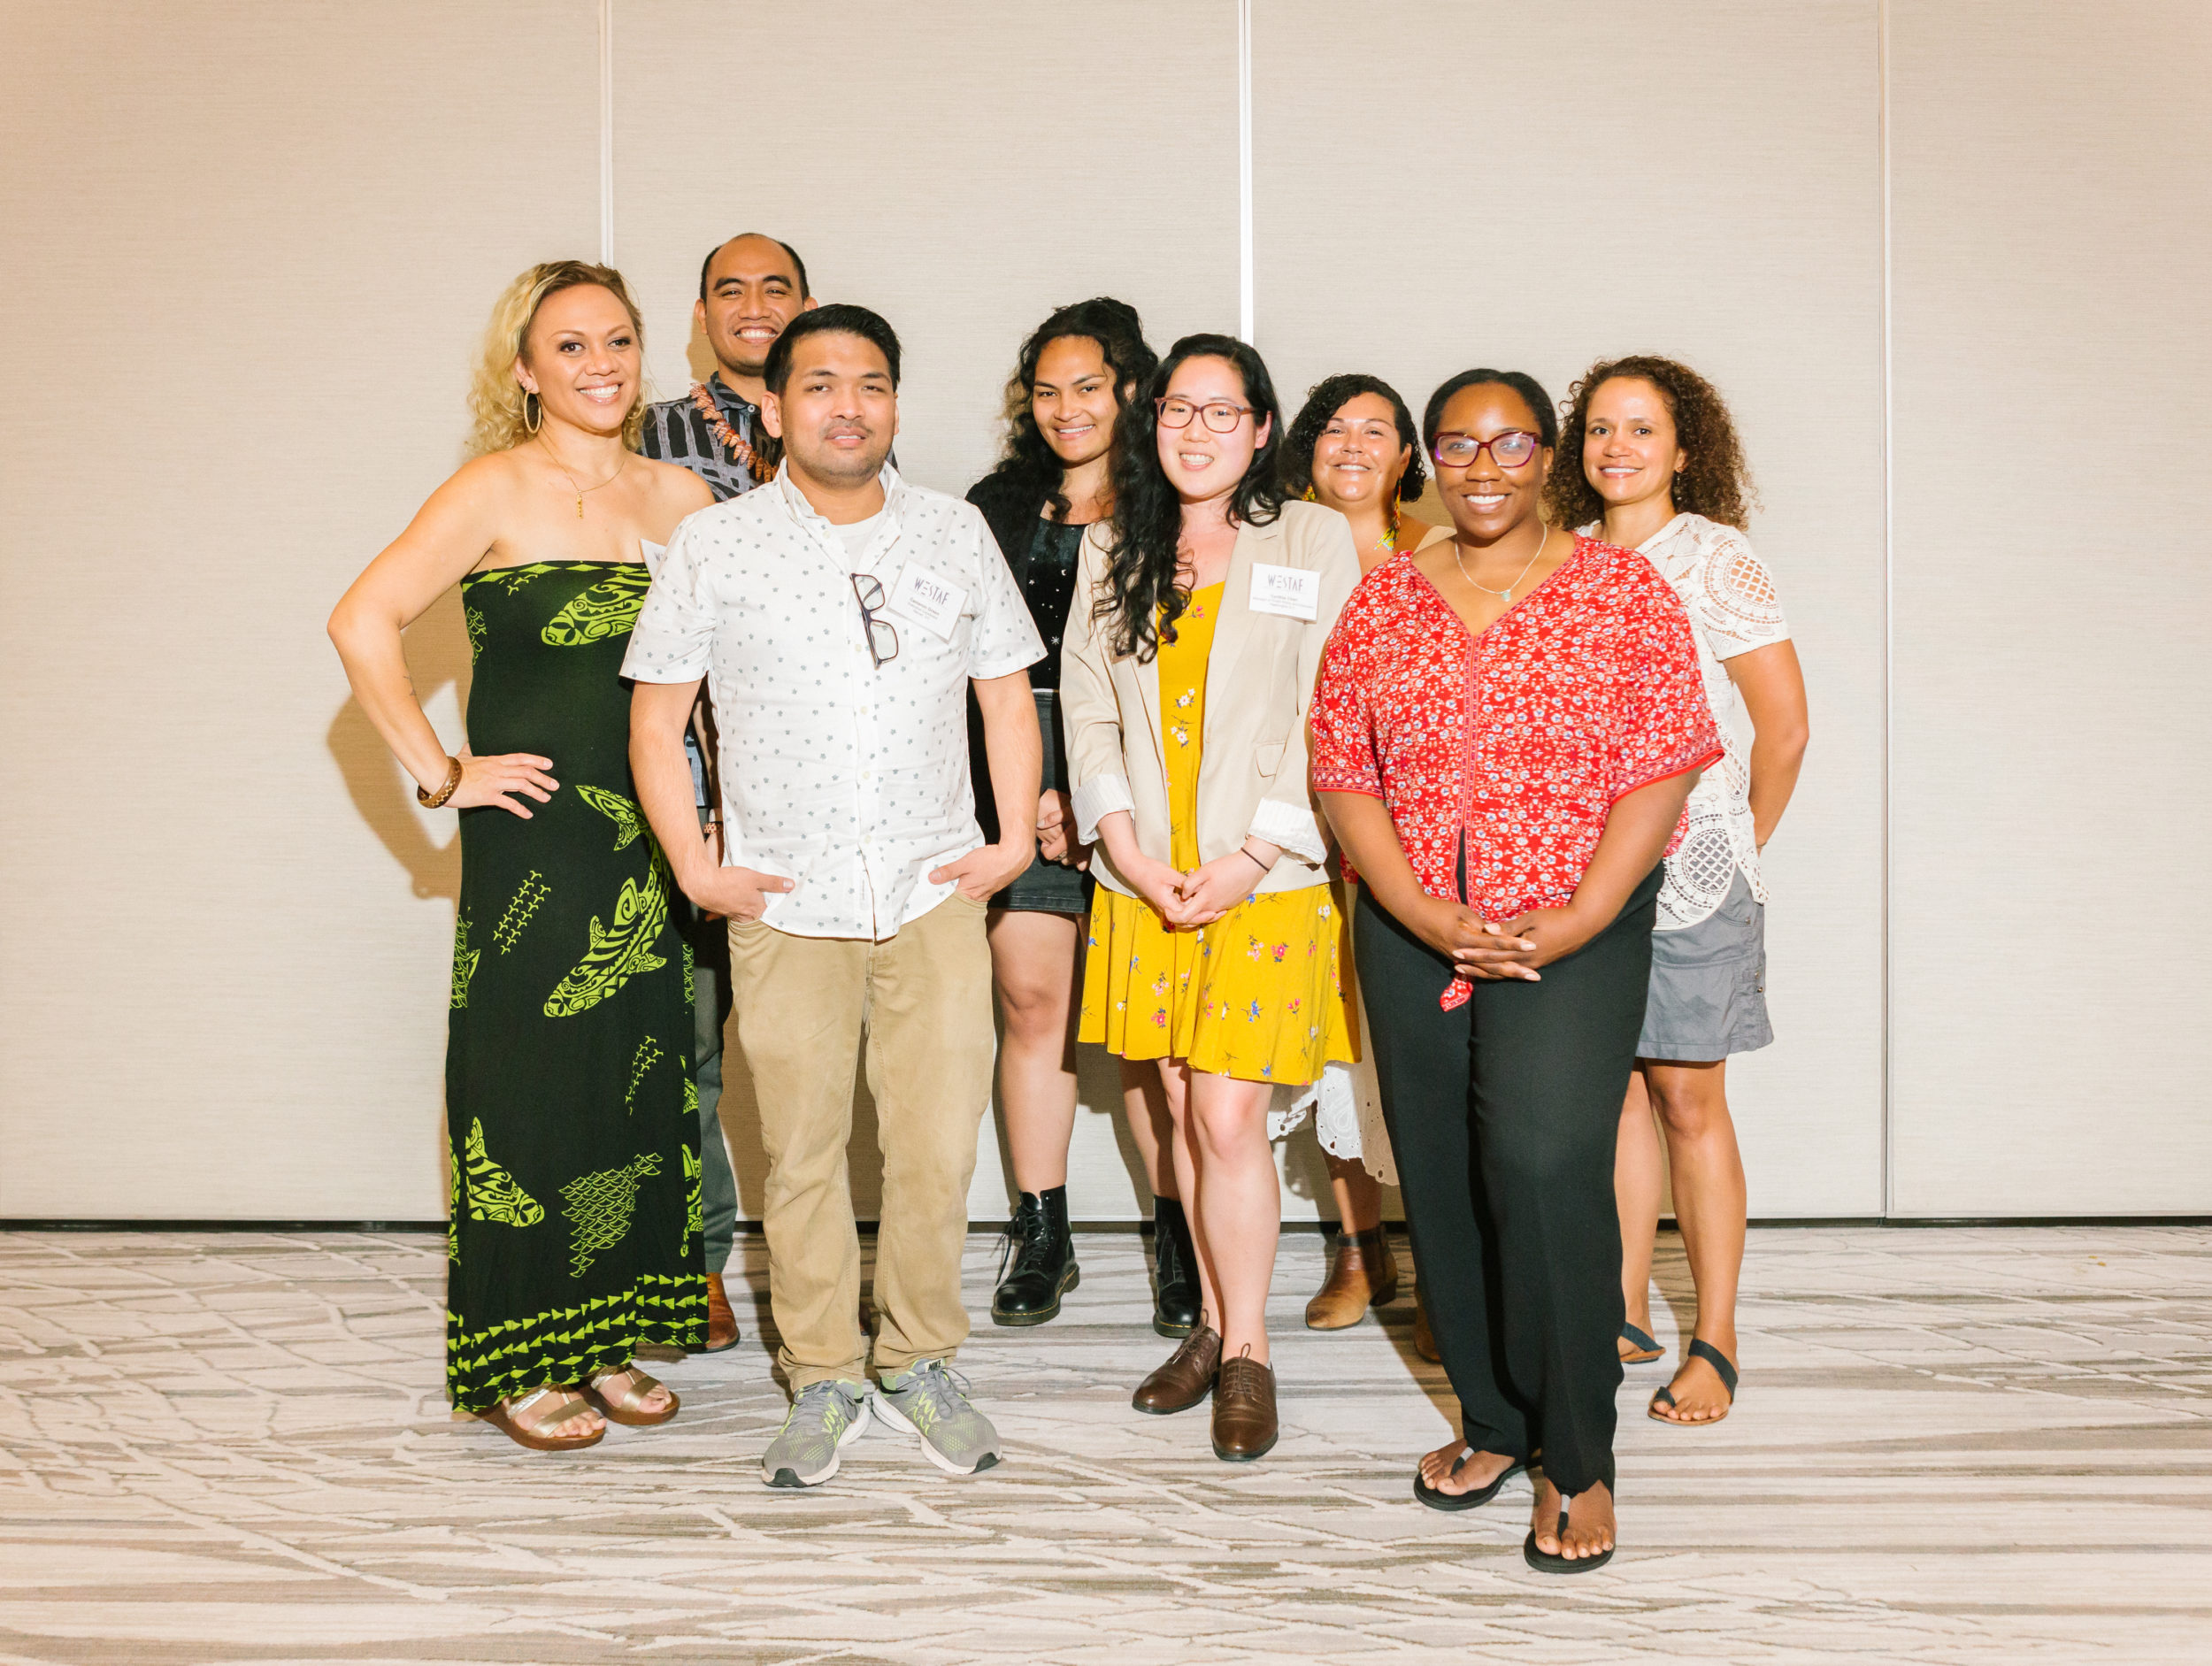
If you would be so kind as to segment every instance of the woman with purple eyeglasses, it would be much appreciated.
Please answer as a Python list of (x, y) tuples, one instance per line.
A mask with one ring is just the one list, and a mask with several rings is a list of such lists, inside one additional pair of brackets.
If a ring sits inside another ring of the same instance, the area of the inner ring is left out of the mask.
[(1344, 607), (1325, 652), (1311, 721), (1314, 786), (1361, 888), (1354, 948), (1387, 1121), (1433, 1329), (1462, 1412), (1459, 1435), (1421, 1458), (1412, 1490), (1424, 1505), (1455, 1512), (1487, 1503), (1517, 1470), (1540, 1468), (1525, 1559), (1540, 1571), (1578, 1572), (1601, 1566), (1614, 1549), (1614, 1395), (1623, 1374), (1614, 1343), (1624, 1315), (1612, 1184), (1615, 1132), (1643, 1017), (1662, 859), (1677, 840), (1695, 775), (1722, 756), (1683, 603), (1642, 556), (1544, 523), (1540, 498), (1557, 441), (1556, 415), (1544, 389), (1523, 373), (1476, 369), (1448, 380), (1430, 400), (1422, 426), (1455, 537), (1375, 568)]

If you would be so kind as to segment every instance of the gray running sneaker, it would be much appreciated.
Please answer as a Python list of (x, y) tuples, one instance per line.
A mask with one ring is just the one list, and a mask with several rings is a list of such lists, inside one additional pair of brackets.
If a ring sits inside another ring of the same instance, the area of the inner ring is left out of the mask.
[(999, 1461), (998, 1435), (990, 1422), (972, 1405), (964, 1391), (968, 1386), (940, 1359), (925, 1359), (905, 1372), (885, 1377), (873, 1394), (876, 1409), (887, 1425), (918, 1435), (926, 1455), (940, 1468), (956, 1475), (972, 1474), (996, 1465)]
[(761, 1472), (764, 1484), (772, 1488), (801, 1488), (820, 1485), (839, 1472), (841, 1448), (866, 1432), (872, 1419), (866, 1383), (827, 1378), (807, 1386), (797, 1394), (779, 1432), (763, 1455)]

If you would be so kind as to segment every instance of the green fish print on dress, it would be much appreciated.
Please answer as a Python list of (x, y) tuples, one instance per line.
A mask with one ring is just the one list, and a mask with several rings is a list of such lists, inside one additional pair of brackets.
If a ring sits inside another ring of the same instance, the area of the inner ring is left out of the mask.
[(618, 834), (613, 848), (619, 851), (647, 833), (647, 825), (637, 804), (626, 797), (593, 786), (579, 785), (575, 790), (583, 801), (615, 823)]
[(621, 1241), (629, 1231), (640, 1180), (660, 1172), (659, 1155), (645, 1152), (624, 1166), (582, 1176), (565, 1184), (561, 1190), (572, 1232), (572, 1276), (580, 1278), (589, 1268), (597, 1253)]
[[(616, 902), (611, 926), (595, 915), (588, 923), (589, 948), (583, 960), (569, 971), (543, 1004), (546, 1017), (559, 1017), (580, 1014), (611, 996), (634, 975), (657, 970), (669, 963), (651, 951), (668, 917), (669, 879), (664, 858), (656, 846), (645, 885), (626, 879)], [(645, 834), (644, 822), (634, 802), (620, 795), (587, 786), (579, 786), (578, 795), (617, 823), (617, 851)]]
[(519, 1227), (534, 1226), (544, 1218), (544, 1209), (517, 1183), (510, 1172), (488, 1158), (480, 1119), (473, 1122), (465, 1142), (468, 1195), (471, 1218)]
[(481, 612), (472, 608), (465, 608), (465, 618), (471, 645), (471, 656), (472, 668), (477, 664), (488, 637), (488, 626)]
[(618, 634), (626, 634), (634, 628), (650, 584), (649, 575), (642, 564), (620, 568), (613, 575), (576, 595), (542, 627), (541, 639), (547, 645), (557, 647), (580, 647)]

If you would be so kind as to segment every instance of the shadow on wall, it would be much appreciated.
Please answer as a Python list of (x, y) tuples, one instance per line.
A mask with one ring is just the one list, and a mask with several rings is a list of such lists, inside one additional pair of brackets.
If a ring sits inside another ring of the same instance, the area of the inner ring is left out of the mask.
[[(457, 833), (442, 844), (435, 841), (413, 801), (413, 785), (357, 700), (349, 696), (327, 726), (326, 741), (357, 810), (406, 874), (417, 899), (442, 899), (457, 913), (462, 857)], [(448, 734), (459, 733), (458, 717), (466, 708), (472, 656), (457, 586), (437, 600), (405, 634), (407, 664), (426, 711), (441, 712), (449, 698), (454, 702)], [(442, 1196), (450, 1194), (450, 1147), (442, 1109), (435, 1134)]]
[[(457, 907), (461, 858), (457, 834), (442, 845), (434, 841), (413, 802), (412, 784), (356, 699), (349, 697), (336, 713), (326, 733), (326, 741), (357, 811), (408, 875), (417, 899), (444, 898)], [(442, 706), (449, 688), (457, 712), (465, 710), (470, 673), (470, 649), (458, 587), (445, 593), (405, 633), (407, 663), (426, 712)]]

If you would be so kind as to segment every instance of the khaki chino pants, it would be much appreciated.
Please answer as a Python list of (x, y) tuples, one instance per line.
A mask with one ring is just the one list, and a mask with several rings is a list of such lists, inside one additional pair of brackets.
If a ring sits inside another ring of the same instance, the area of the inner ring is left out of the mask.
[(847, 1168), (854, 1079), (864, 1026), (867, 1079), (877, 1108), (884, 1178), (874, 1283), (877, 1370), (892, 1375), (926, 1358), (951, 1358), (971, 1328), (961, 1296), (961, 1262), (978, 1132), (991, 1094), (995, 1046), (985, 906), (956, 893), (883, 941), (790, 935), (758, 922), (731, 924), (732, 977), (739, 1040), (754, 1079), (769, 1170), (764, 1195), (772, 1309), (782, 1340), (778, 1355), (793, 1393), (825, 1379), (864, 1380), (868, 1346), (859, 1329), (860, 1256)]

